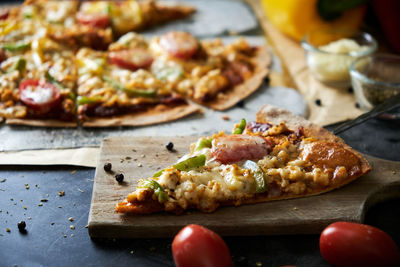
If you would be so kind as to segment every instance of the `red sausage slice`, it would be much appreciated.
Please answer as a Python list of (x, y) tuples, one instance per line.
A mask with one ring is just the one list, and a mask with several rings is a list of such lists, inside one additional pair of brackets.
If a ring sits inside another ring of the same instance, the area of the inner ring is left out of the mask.
[(236, 162), (243, 160), (256, 160), (260, 159), (266, 155), (271, 151), (271, 146), (264, 138), (257, 136), (245, 135), (240, 134), (236, 135), (231, 135), (215, 138), (212, 143), (212, 153), (216, 160), (224, 164), (228, 164)]
[(98, 28), (105, 28), (109, 26), (110, 24), (110, 16), (106, 14), (94, 13), (96, 14), (91, 14), (80, 12), (79, 11), (76, 15), (76, 19), (77, 19), (79, 23), (86, 25), (87, 25)]
[(136, 48), (134, 49), (117, 51), (113, 51), (109, 53), (108, 58), (111, 63), (117, 65), (122, 68), (128, 69), (134, 71), (141, 68), (146, 68), (151, 65), (153, 61), (153, 57), (151, 53), (144, 49), (140, 48)]
[(50, 83), (38, 80), (26, 80), (21, 82), (19, 87), (19, 91), (20, 99), (25, 105), (32, 109), (41, 113), (45, 113), (49, 111), (56, 106), (57, 106), (61, 98), (59, 89), (57, 87)]
[(168, 52), (171, 56), (183, 59), (187, 59), (192, 57), (199, 50), (199, 46), (198, 41), (194, 36), (189, 33), (185, 32), (180, 32), (174, 31), (163, 35), (160, 39), (160, 44), (163, 49)]

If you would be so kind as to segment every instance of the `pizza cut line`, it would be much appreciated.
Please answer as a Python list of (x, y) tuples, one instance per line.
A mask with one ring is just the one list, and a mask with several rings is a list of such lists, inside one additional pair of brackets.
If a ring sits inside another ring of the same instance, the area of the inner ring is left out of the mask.
[[(1, 29), (0, 36), (0, 117), (6, 118), (6, 123), (45, 126), (72, 126), (78, 123), (84, 126), (95, 127), (128, 125), (133, 126), (154, 124), (174, 120), (199, 111), (199, 107), (191, 102), (219, 110), (224, 110), (232, 106), (258, 89), (267, 73), (271, 58), (266, 48), (262, 46), (252, 46), (243, 38), (237, 38), (232, 44), (225, 44), (219, 39), (201, 41), (189, 33), (175, 31), (148, 39), (139, 34), (132, 32), (133, 27), (123, 30), (115, 30), (118, 24), (115, 18), (109, 14), (109, 24), (85, 23), (79, 22), (79, 11), (97, 15), (103, 10), (123, 10), (126, 5), (142, 5), (142, 2), (130, 1), (91, 1), (80, 4), (76, 1), (68, 1), (62, 2), (38, 0), (26, 2), (18, 11), (10, 11), (8, 15), (0, 18)], [(54, 33), (64, 30), (82, 32), (82, 28), (90, 28), (100, 34), (110, 26), (113, 32), (125, 33), (113, 42), (107, 42), (106, 50), (102, 50), (97, 47), (84, 42), (71, 43), (56, 37)], [(66, 14), (53, 14), (56, 10), (54, 5), (67, 5), (62, 9)], [(52, 20), (58, 15), (57, 24)], [(70, 28), (65, 27), (68, 23), (72, 23)]]
[(179, 214), (192, 209), (204, 212), (213, 212), (220, 206), (233, 206), (316, 195), (344, 186), (370, 171), (370, 166), (363, 156), (345, 144), (343, 140), (328, 131), (284, 110), (270, 106), (265, 106), (257, 113), (257, 121), (246, 123), (244, 119), (236, 125), (232, 133), (220, 132), (208, 137), (202, 137), (190, 146), (190, 153), (182, 157), (178, 162), (155, 173), (152, 177), (139, 179), (136, 190), (129, 194), (126, 199), (116, 205), (116, 212), (131, 214), (147, 214), (164, 211)]

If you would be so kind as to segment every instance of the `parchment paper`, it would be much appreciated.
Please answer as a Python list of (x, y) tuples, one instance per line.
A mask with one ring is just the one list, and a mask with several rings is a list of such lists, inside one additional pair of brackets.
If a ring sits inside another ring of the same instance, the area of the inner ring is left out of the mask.
[[(304, 52), (299, 42), (292, 39), (283, 34), (268, 21), (265, 16), (259, 0), (246, 0), (252, 7), (258, 18), (261, 25), (266, 32), (267, 38), (269, 42), (272, 46), (291, 76), (297, 88), (306, 100), (309, 107), (309, 120), (322, 126), (346, 120), (355, 118), (364, 112), (355, 106), (356, 101), (354, 94), (345, 89), (339, 89), (331, 87), (321, 83), (313, 78), (307, 66)], [(315, 102), (318, 98), (321, 102), (321, 106), (315, 104)]]

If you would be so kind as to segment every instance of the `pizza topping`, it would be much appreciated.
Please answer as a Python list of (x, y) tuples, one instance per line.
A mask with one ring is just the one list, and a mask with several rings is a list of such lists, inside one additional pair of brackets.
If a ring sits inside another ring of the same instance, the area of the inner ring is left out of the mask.
[(167, 201), (168, 197), (168, 195), (161, 186), (161, 185), (154, 180), (152, 179), (143, 179), (138, 182), (138, 188), (144, 188), (151, 189), (153, 190), (155, 195), (160, 203)]
[(241, 161), (246, 159), (251, 160), (256, 160), (260, 159), (266, 155), (271, 151), (271, 145), (263, 138), (258, 136), (242, 135), (231, 135), (219, 137), (215, 138), (212, 142), (212, 154), (217, 161), (224, 164), (228, 164)]
[(9, 14), (9, 10), (7, 9), (1, 8), (0, 11), (0, 20), (4, 20), (8, 18)]
[(205, 165), (206, 160), (206, 156), (204, 155), (200, 155), (198, 156), (194, 156), (179, 162), (177, 164), (173, 165), (173, 167), (181, 171), (186, 171), (200, 167)]
[(134, 49), (117, 51), (113, 51), (109, 53), (108, 57), (111, 63), (116, 65), (122, 68), (127, 69), (134, 71), (141, 68), (145, 68), (150, 67), (153, 61), (153, 57), (150, 52), (145, 49), (141, 48), (136, 48)]
[(242, 134), (244, 130), (246, 127), (246, 121), (247, 120), (243, 119), (241, 121), (233, 131), (233, 134)]
[(259, 123), (252, 121), (247, 124), (247, 129), (249, 129), (252, 133), (256, 133), (260, 132), (263, 133), (267, 131), (268, 129), (272, 127), (272, 125), (268, 123)]
[(77, 99), (77, 104), (79, 105), (94, 104), (100, 102), (102, 98), (99, 96), (87, 97), (89, 96), (78, 96)]
[(135, 96), (142, 97), (152, 98), (156, 96), (156, 91), (152, 90), (141, 90), (131, 89), (124, 86), (112, 78), (104, 75), (102, 78), (114, 88), (125, 92), (129, 95)]
[(76, 15), (77, 21), (82, 24), (98, 28), (107, 28), (110, 24), (110, 17), (108, 14), (94, 13), (92, 14), (88, 13), (78, 12)]
[(258, 166), (256, 162), (250, 160), (246, 160), (243, 165), (243, 168), (249, 169), (251, 172), (254, 178), (256, 185), (256, 193), (262, 193), (266, 191), (267, 189), (262, 169)]
[(30, 46), (30, 42), (24, 41), (18, 41), (20, 42), (12, 43), (7, 43), (2, 45), (2, 48), (5, 50), (13, 52), (18, 51), (23, 51), (29, 48)]
[(163, 35), (160, 39), (160, 44), (163, 49), (169, 54), (174, 57), (184, 59), (188, 59), (192, 57), (199, 49), (199, 44), (197, 39), (193, 35), (189, 34), (191, 33), (174, 31)]
[(50, 83), (38, 80), (26, 80), (20, 83), (19, 90), (20, 100), (27, 106), (32, 109), (41, 113), (45, 113), (49, 111), (56, 106), (60, 101), (60, 93), (59, 89)]
[(212, 144), (212, 140), (214, 139), (210, 138), (202, 138), (200, 139), (199, 139), (195, 146), (194, 151), (198, 151), (204, 148), (211, 148)]

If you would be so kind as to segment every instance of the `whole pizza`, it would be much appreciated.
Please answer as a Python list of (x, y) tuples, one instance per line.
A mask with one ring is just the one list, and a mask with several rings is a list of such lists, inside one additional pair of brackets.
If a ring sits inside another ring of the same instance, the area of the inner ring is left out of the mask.
[(270, 57), (266, 47), (251, 45), (242, 37), (229, 44), (225, 44), (219, 39), (204, 41), (198, 39), (190, 33), (174, 31), (148, 39), (136, 32), (172, 20), (187, 17), (195, 11), (192, 7), (177, 5), (163, 5), (154, 1), (65, 1), (29, 0), (19, 7), (3, 10), (0, 17), (0, 116), (10, 124), (44, 125), (51, 126), (75, 126), (79, 124), (90, 127), (129, 125), (133, 126), (153, 124), (178, 119), (198, 111), (200, 105), (220, 110), (229, 108), (258, 89), (268, 72)]

